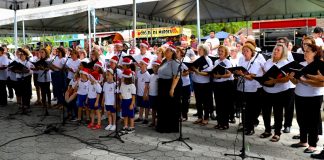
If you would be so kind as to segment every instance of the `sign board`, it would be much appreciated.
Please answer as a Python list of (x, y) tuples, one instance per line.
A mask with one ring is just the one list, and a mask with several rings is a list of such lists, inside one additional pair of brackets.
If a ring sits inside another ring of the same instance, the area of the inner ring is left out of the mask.
[[(180, 27), (162, 27), (160, 28), (156, 28), (140, 29), (136, 29), (136, 35), (135, 33), (136, 38), (143, 38), (152, 37), (164, 37), (177, 36), (181, 34), (183, 34), (183, 32), (182, 32), (184, 28)], [(188, 32), (188, 29), (185, 31)], [(192, 31), (189, 28), (190, 32)]]

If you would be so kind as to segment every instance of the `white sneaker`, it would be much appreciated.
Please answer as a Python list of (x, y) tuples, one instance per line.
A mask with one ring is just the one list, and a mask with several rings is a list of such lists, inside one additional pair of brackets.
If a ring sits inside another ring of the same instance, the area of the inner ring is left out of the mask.
[(105, 114), (104, 113), (101, 117), (101, 120), (103, 120), (107, 119), (107, 115)]
[(112, 125), (109, 130), (111, 131), (115, 131), (116, 129), (116, 125)]
[(105, 126), (105, 130), (109, 131), (112, 126), (112, 125), (109, 124), (106, 128)]

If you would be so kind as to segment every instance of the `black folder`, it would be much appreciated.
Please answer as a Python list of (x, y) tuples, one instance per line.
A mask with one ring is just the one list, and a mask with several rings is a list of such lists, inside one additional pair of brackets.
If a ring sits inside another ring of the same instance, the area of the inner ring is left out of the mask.
[(319, 60), (316, 60), (314, 61), (303, 68), (298, 70), (295, 70), (295, 76), (293, 76), (297, 79), (298, 79), (302, 76), (304, 75), (307, 79), (307, 74), (312, 75), (317, 75), (319, 70), (323, 76), (324, 72), (324, 62)]
[(268, 87), (274, 87), (274, 83), (273, 85), (266, 85), (265, 82), (269, 80), (270, 80), (270, 78), (276, 79), (281, 78), (283, 78), (286, 74), (280, 69), (275, 65), (274, 65), (261, 77), (256, 77), (252, 78), (254, 79), (260, 83), (262, 85)]
[(226, 69), (233, 73), (236, 71), (237, 71), (241, 70), (244, 74), (248, 74), (249, 72), (246, 70), (247, 69), (241, 66), (237, 66), (235, 67), (228, 68)]
[(8, 66), (8, 69), (12, 71), (13, 72), (17, 73), (22, 72), (27, 72), (29, 69), (27, 67), (20, 63), (16, 61), (11, 62)]
[(220, 63), (215, 67), (213, 69), (211, 72), (211, 73), (216, 74), (222, 75), (226, 74), (226, 70), (227, 71), (225, 63), (222, 62)]
[(48, 68), (49, 67), (49, 63), (46, 61), (44, 60), (46, 59), (42, 59), (36, 62), (31, 62), (34, 66), (36, 68)]
[(302, 65), (297, 61), (293, 61), (291, 62), (280, 68), (280, 69), (286, 73), (294, 72), (302, 69), (303, 68), (305, 67)]
[(300, 53), (292, 52), (292, 55), (294, 59), (294, 61), (300, 62), (304, 62), (305, 61), (304, 56), (304, 54)]
[(205, 69), (209, 67), (209, 65), (207, 61), (204, 56), (202, 56), (200, 57), (193, 62), (182, 62), (189, 68), (190, 68), (194, 67), (200, 71)]

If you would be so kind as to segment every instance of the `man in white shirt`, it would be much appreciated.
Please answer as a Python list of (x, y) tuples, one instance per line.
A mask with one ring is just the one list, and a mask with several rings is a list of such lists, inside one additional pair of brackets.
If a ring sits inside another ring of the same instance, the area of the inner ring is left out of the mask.
[(142, 41), (140, 44), (140, 54), (139, 54), (133, 56), (137, 63), (139, 64), (139, 63), (144, 57), (149, 58), (150, 61), (147, 67), (147, 69), (151, 69), (152, 68), (151, 63), (153, 59), (153, 55), (148, 51), (149, 45), (147, 41)]
[(321, 27), (316, 27), (313, 32), (313, 37), (317, 46), (322, 47), (323, 50), (324, 48), (324, 43), (322, 38), (323, 30)]
[(210, 54), (214, 55), (212, 56), (217, 56), (217, 48), (219, 47), (220, 43), (219, 39), (215, 37), (215, 31), (211, 31), (210, 34), (210, 38), (207, 39), (205, 43), (205, 44), (209, 44), (210, 46)]

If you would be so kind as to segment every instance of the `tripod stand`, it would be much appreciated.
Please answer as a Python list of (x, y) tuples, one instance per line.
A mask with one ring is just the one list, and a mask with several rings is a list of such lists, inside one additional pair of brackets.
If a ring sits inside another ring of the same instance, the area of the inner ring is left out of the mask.
[[(120, 134), (120, 130), (118, 130), (117, 114), (117, 110), (116, 110), (115, 114), (116, 120), (115, 124), (116, 126), (115, 131), (105, 136), (99, 136), (99, 138), (114, 138), (118, 140), (122, 143), (124, 143), (124, 142), (121, 138), (121, 136), (124, 134)], [(118, 84), (117, 82), (118, 78), (118, 73), (117, 75), (119, 61), (121, 57), (122, 53), (122, 51), (118, 57), (118, 61), (116, 62), (116, 66), (114, 70), (114, 75), (116, 80), (115, 93), (115, 105), (117, 109), (117, 104), (118, 104), (117, 99), (118, 98), (117, 94), (116, 90), (117, 92)]]
[[(194, 149), (184, 140), (189, 140), (189, 138), (188, 137), (184, 138), (183, 136), (182, 129), (182, 119), (181, 121), (179, 117), (179, 137), (173, 140), (167, 141), (163, 141), (162, 144), (172, 143), (173, 142), (178, 142), (176, 141), (184, 143), (190, 150)], [(182, 58), (180, 62), (180, 64), (178, 68), (178, 73), (180, 73), (180, 80), (182, 76), (183, 62), (184, 58)], [(181, 116), (181, 114), (182, 104), (181, 106), (180, 104), (180, 108), (179, 110)], [(188, 48), (187, 48), (185, 53), (186, 53)]]
[(234, 156), (241, 157), (242, 160), (246, 158), (251, 158), (256, 159), (265, 160), (265, 158), (250, 156), (246, 154), (245, 141), (245, 113), (246, 115), (245, 110), (246, 105), (245, 92), (245, 78), (242, 76), (240, 76), (241, 80), (242, 81), (238, 82), (242, 84), (242, 112), (241, 110), (242, 122), (243, 129), (242, 136), (242, 147), (240, 151), (242, 153), (238, 154), (228, 154), (226, 153), (223, 155), (228, 156)]

